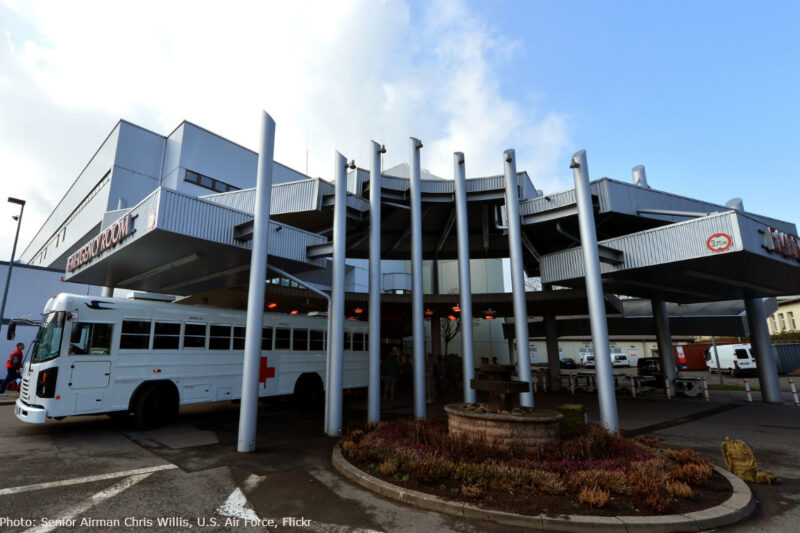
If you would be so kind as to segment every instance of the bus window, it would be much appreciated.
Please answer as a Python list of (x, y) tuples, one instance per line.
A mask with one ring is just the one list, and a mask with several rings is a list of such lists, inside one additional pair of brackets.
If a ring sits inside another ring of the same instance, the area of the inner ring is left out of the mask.
[(210, 331), (209, 350), (230, 350), (231, 338), (231, 326), (225, 325), (210, 325)]
[(184, 335), (183, 346), (186, 348), (205, 348), (206, 326), (205, 324), (194, 324), (186, 323), (184, 327)]
[(156, 322), (154, 327), (153, 350), (178, 350), (180, 343), (180, 323)]
[(357, 333), (353, 333), (353, 351), (364, 351), (364, 334), (356, 332)]
[(110, 351), (112, 328), (112, 324), (92, 323), (85, 323), (79, 322), (74, 324), (71, 335), (69, 353), (71, 355), (109, 355)]
[(312, 351), (323, 351), (324, 349), (323, 330), (310, 330), (310, 345), (309, 349)]
[(243, 327), (238, 327), (234, 326), (233, 331), (233, 350), (244, 350), (245, 344), (245, 337), (246, 329)]
[(37, 335), (32, 348), (32, 363), (38, 363), (50, 360), (59, 356), (60, 347), (66, 314), (65, 312), (61, 311), (48, 314)]
[(364, 351), (368, 351), (369, 349), (369, 336), (366, 332), (364, 335)]
[(345, 331), (344, 342), (344, 350), (352, 350), (352, 341), (353, 333), (350, 331)]
[(307, 329), (293, 329), (293, 351), (308, 351), (308, 342), (309, 334)]
[(262, 337), (261, 350), (272, 350), (273, 328), (271, 327), (267, 327), (262, 329)]
[(287, 350), (291, 348), (291, 330), (287, 328), (275, 328), (275, 350)]
[(136, 320), (123, 320), (120, 341), (120, 349), (126, 349), (147, 350), (149, 347), (152, 324), (150, 321)]

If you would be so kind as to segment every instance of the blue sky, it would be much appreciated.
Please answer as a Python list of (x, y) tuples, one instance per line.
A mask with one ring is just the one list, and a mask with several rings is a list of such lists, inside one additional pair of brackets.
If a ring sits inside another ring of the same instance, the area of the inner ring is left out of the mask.
[[(468, 177), (501, 173), (503, 149), (516, 148), (520, 168), (528, 170), (538, 188), (551, 193), (571, 186), (570, 154), (587, 149), (591, 176), (629, 181), (631, 167), (644, 163), (651, 187), (718, 203), (742, 196), (747, 210), (799, 223), (797, 211), (800, 124), (800, 2), (567, 2), (364, 0), (295, 3), (204, 2), (143, 0), (134, 4), (87, 0), (77, 9), (67, 2), (0, 0), (0, 175), (7, 194), (29, 200), (21, 235), (22, 244), (28, 242), (120, 117), (166, 135), (185, 118), (250, 148), (257, 147), (259, 110), (268, 110), (277, 121), (276, 160), (312, 175), (330, 177), (334, 149), (364, 165), (370, 138), (387, 144), (386, 166), (406, 162), (409, 135), (423, 139), (422, 167), (446, 178), (452, 177), (452, 152), (465, 152)], [(0, 201), (0, 257), (7, 258), (14, 229), (8, 205)]]
[(651, 187), (722, 203), (735, 195), (742, 197), (748, 210), (799, 223), (797, 198), (800, 193), (800, 134), (800, 2), (520, 2), (493, 1), (474, 4), (499, 30), (521, 42), (512, 63), (503, 66), (504, 91), (513, 99), (535, 98), (539, 106), (567, 114), (571, 147), (587, 149), (593, 179), (604, 175), (628, 181), (633, 165), (645, 163)]

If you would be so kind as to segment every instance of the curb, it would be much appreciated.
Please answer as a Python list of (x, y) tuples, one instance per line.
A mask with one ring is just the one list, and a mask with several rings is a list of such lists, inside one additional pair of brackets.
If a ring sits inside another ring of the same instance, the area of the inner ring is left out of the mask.
[(343, 456), (338, 442), (333, 450), (332, 461), (334, 468), (345, 477), (365, 488), (389, 498), (420, 508), (460, 517), (484, 520), (506, 525), (556, 531), (581, 533), (588, 529), (619, 532), (673, 533), (705, 531), (738, 522), (750, 516), (756, 505), (752, 492), (744, 481), (721, 468), (714, 466), (714, 470), (727, 479), (734, 490), (730, 498), (721, 504), (704, 510), (689, 513), (655, 516), (614, 516), (564, 515), (557, 517), (546, 515), (522, 515), (480, 508), (466, 503), (448, 500), (422, 492), (402, 488), (370, 475), (351, 464)]

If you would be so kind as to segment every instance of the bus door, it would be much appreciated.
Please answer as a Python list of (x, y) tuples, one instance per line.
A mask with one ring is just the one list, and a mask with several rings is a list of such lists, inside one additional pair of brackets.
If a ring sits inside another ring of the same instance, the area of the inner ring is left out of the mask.
[(104, 389), (108, 387), (110, 381), (111, 365), (110, 356), (113, 325), (108, 323), (76, 322), (72, 324), (68, 352), (70, 369), (69, 388), (76, 391), (76, 411), (83, 411), (100, 410), (103, 406)]

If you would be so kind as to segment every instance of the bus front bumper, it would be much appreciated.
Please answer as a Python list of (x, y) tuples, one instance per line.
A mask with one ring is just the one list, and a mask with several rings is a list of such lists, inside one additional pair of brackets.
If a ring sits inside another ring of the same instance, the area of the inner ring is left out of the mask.
[(17, 399), (15, 406), (15, 414), (21, 421), (40, 424), (45, 423), (47, 416), (47, 412), (45, 408), (35, 407), (25, 404), (21, 399)]

